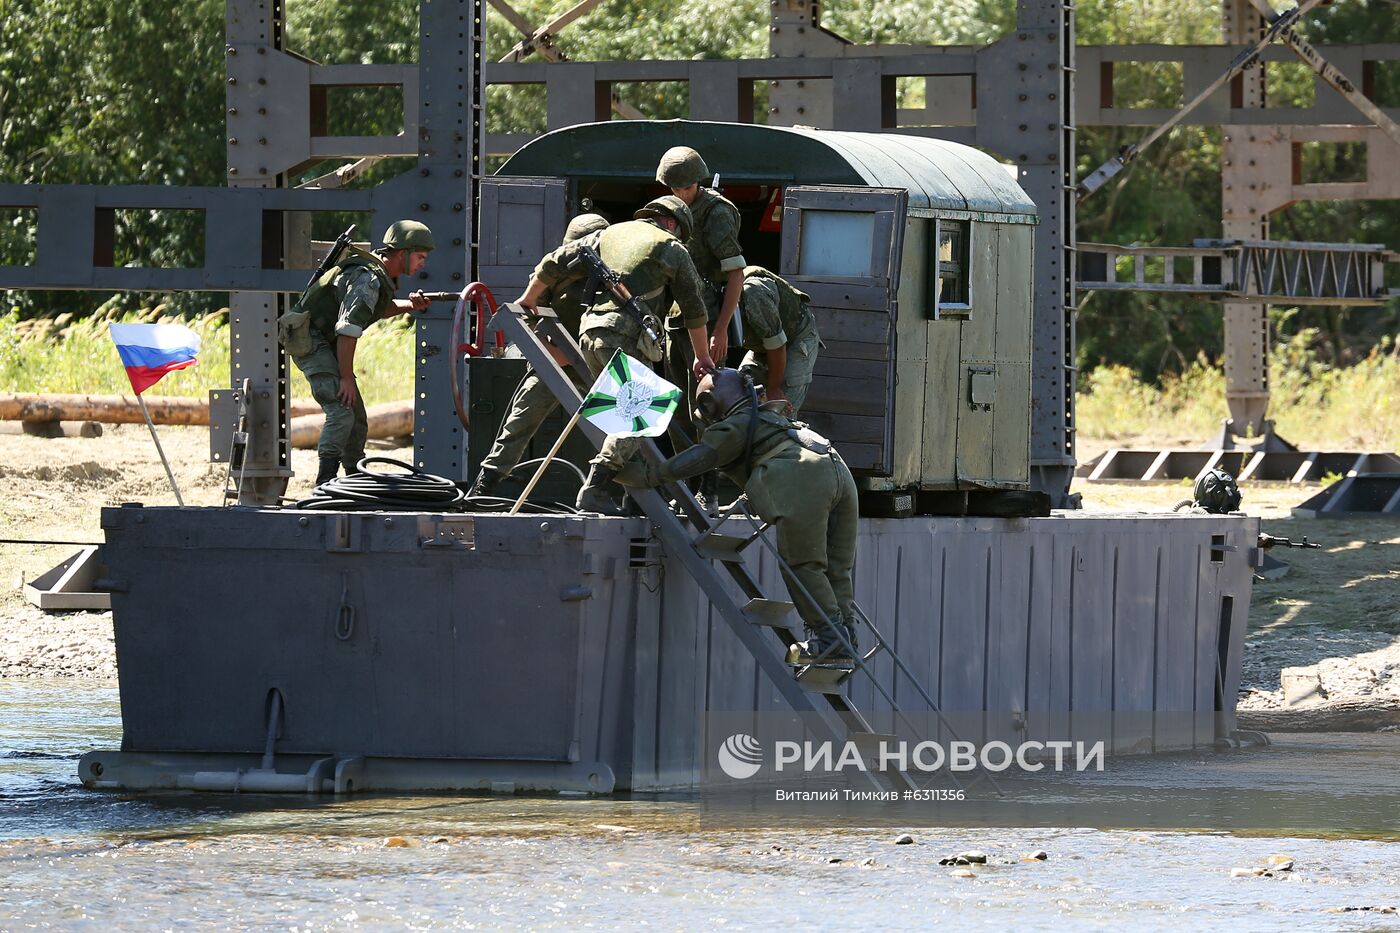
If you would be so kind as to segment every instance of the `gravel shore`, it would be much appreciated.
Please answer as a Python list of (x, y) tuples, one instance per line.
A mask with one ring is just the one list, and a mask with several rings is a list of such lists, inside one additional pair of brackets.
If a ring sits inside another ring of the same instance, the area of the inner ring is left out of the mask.
[(6, 611), (0, 635), (0, 678), (69, 677), (73, 678), (114, 679), (117, 673), (110, 612), (47, 612), (25, 604)]

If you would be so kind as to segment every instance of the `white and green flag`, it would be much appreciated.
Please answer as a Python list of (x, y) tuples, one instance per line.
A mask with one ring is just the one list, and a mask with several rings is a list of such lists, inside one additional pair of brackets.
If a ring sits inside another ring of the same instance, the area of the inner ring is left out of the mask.
[(647, 366), (618, 350), (583, 400), (580, 413), (586, 419), (609, 434), (638, 437), (655, 437), (664, 433), (682, 397), (681, 390), (656, 374)]

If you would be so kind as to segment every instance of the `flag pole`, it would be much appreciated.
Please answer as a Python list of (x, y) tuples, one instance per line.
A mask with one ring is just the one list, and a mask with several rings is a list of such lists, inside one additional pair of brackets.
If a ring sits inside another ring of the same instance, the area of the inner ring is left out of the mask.
[(139, 391), (136, 395), (138, 403), (152, 436), (178, 504), (183, 507), (183, 501), (172, 471), (162, 447), (142, 395)]
[(511, 509), (508, 514), (513, 515), (519, 513), (524, 503), (543, 475), (550, 463), (558, 453), (568, 435), (578, 422), (584, 407), (581, 401), (578, 409), (560, 433), (554, 444)]

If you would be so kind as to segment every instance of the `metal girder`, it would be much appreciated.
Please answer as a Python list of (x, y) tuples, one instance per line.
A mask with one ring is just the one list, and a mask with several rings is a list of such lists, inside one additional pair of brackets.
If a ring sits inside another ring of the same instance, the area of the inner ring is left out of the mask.
[[(1283, 26), (1276, 35), (1325, 82), (1396, 142), (1400, 144), (1400, 126), (1359, 90), (1340, 70), (1323, 58), (1316, 48), (1299, 34), (1295, 27), (1298, 17), (1294, 17), (1293, 21)], [(1270, 23), (1270, 32), (1287, 14), (1277, 14), (1266, 0), (1249, 0), (1262, 16)]]
[[(0, 206), (36, 209), (38, 236), (37, 260), (33, 266), (0, 266), (0, 288), (101, 289), (144, 291), (208, 291), (301, 292), (311, 267), (309, 250), (299, 268), (283, 268), (284, 237), (280, 221), (289, 215), (333, 211), (365, 212), (378, 210), (383, 199), (376, 190), (319, 191), (281, 188), (65, 185), (0, 185)], [(205, 251), (202, 265), (193, 269), (115, 266), (112, 247), (114, 212), (119, 210), (196, 211), (202, 214)]]
[[(1185, 294), (1306, 305), (1378, 306), (1387, 302), (1397, 291), (1385, 288), (1385, 265), (1400, 262), (1400, 256), (1379, 244), (1333, 244), (1260, 240), (1226, 240), (1202, 239), (1187, 248), (1121, 246), (1111, 244), (1079, 243), (1079, 291), (1126, 291)], [(1130, 278), (1119, 279), (1119, 260), (1131, 260)], [(1180, 278), (1178, 264), (1190, 263), (1190, 274)]]
[(499, 61), (506, 62), (516, 62), (524, 60), (532, 52), (537, 52), (552, 61), (566, 60), (567, 56), (553, 47), (553, 37), (561, 30), (578, 19), (597, 6), (603, 0), (583, 0), (535, 30), (504, 0), (491, 0), (492, 5), (508, 19), (525, 37)]
[[(274, 321), (305, 284), (311, 261), (311, 211), (338, 210), (373, 214), (364, 236), (374, 239), (393, 221), (408, 216), (428, 223), (441, 246), (417, 281), (400, 285), (440, 291), (459, 291), (471, 274), (475, 182), (483, 143), (480, 65), (482, 0), (437, 0), (420, 4), (418, 65), (316, 64), (286, 49), (283, 0), (226, 0), (226, 80), (228, 177), (231, 189), (118, 189), (92, 194), (99, 204), (123, 191), (150, 202), (132, 206), (165, 207), (162, 198), (187, 199), (206, 212), (206, 263), (197, 270), (95, 270), (94, 282), (27, 287), (110, 287), (128, 289), (229, 289), (233, 386), (251, 382), (250, 442), (242, 503), (259, 505), (276, 500), (289, 476), (286, 358), (277, 344)], [(437, 306), (417, 317), (418, 377), (415, 384), (415, 463), (443, 476), (464, 474), (461, 435), (452, 407), (434, 403), (450, 397), (450, 372), (440, 351), (450, 340), (450, 312)], [(332, 87), (393, 86), (403, 91), (404, 131), (397, 136), (327, 136), (327, 94)], [(332, 190), (365, 167), (366, 160), (394, 156), (417, 156), (416, 167), (370, 190)], [(358, 161), (314, 182), (315, 188), (287, 190), (290, 177), (314, 161), (345, 157)], [(211, 419), (224, 427), (234, 415), (230, 391), (211, 392)], [(83, 198), (80, 186), (66, 186), (60, 197)], [(53, 272), (42, 255), (36, 267), (52, 282)], [(61, 216), (40, 204), (40, 215)], [(39, 224), (61, 231), (62, 223)], [(211, 449), (211, 460), (226, 452)]]
[(1292, 32), (1292, 26), (1306, 13), (1324, 0), (1303, 0), (1297, 7), (1274, 18), (1265, 34), (1237, 54), (1223, 73), (1198, 93), (1176, 113), (1153, 130), (1142, 141), (1124, 147), (1119, 154), (1090, 173), (1078, 185), (1078, 200), (1082, 201), (1101, 188), (1149, 146), (1183, 121), (1189, 113), (1212, 97), (1234, 77), (1257, 63), (1261, 51), (1275, 39)]
[[(569, 57), (553, 43), (557, 33), (598, 5), (602, 0), (584, 0), (538, 29), (532, 28), (527, 21), (504, 0), (490, 0), (492, 6), (523, 34), (524, 38), (498, 61), (505, 63), (522, 62), (532, 51), (553, 63), (568, 61)], [(611, 109), (625, 119), (643, 119), (644, 115), (634, 107), (611, 95)]]

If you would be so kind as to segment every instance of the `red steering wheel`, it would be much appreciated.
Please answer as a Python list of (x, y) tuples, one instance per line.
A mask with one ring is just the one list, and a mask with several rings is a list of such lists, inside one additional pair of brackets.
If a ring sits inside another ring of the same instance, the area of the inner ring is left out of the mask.
[[(469, 429), (469, 415), (463, 403), (462, 392), (462, 367), (465, 356), (479, 356), (484, 352), (487, 321), (496, 314), (498, 305), (488, 287), (480, 282), (472, 282), (461, 291), (454, 311), (451, 338), (451, 380), (454, 405), (459, 420), (464, 429)], [(495, 346), (497, 350), (504, 349), (505, 342), (504, 334), (497, 330), (495, 334)], [(469, 327), (476, 342), (463, 340)], [(475, 313), (475, 322), (470, 321), (469, 315), (473, 309)]]

